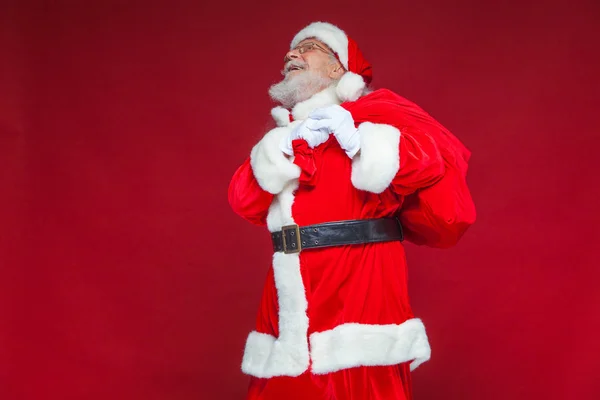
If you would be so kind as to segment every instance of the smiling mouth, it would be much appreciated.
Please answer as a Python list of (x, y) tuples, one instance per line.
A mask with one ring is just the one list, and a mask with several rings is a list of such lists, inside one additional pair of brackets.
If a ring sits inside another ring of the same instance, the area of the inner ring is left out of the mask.
[(302, 70), (303, 68), (299, 66), (294, 66), (296, 65), (292, 66), (288, 68), (288, 72), (296, 71), (298, 70)]

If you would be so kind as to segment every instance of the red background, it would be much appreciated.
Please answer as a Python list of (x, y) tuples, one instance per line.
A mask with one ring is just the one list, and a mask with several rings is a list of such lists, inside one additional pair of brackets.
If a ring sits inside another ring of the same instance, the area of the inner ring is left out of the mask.
[(411, 297), (416, 314), (425, 320), (433, 349), (432, 360), (414, 373), (416, 399), (600, 399), (598, 250), (599, 236), (598, 132), (599, 8), (597, 1), (487, 4), (483, 1), (376, 2), (328, 1), (281, 2), (75, 1), (4, 1), (0, 10), (0, 399), (243, 399), (248, 380), (239, 370), (245, 337), (252, 328), (270, 255), (267, 231), (251, 226), (230, 212), (227, 202), (228, 179), (269, 125), (268, 85), (278, 79), (283, 55), (293, 34), (310, 21), (322, 19), (338, 24), (354, 37), (375, 67), (375, 86), (390, 88), (421, 105), (461, 138), (473, 152), (469, 180), (479, 219), (456, 248), (444, 251), (408, 246)]

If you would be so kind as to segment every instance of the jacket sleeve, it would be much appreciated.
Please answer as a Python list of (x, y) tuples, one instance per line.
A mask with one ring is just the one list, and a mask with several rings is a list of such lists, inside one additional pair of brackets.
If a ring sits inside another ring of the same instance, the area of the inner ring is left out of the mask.
[(263, 226), (266, 224), (266, 216), (274, 195), (262, 189), (254, 176), (249, 157), (237, 170), (234, 174), (229, 186), (228, 195), (229, 203), (234, 212), (248, 221), (256, 225)]
[(236, 171), (230, 183), (228, 193), (228, 199), (233, 211), (253, 224), (265, 225), (269, 207), (275, 195), (279, 194), (287, 184), (300, 176), (300, 168), (291, 161), (279, 148), (280, 140), (289, 133), (286, 127), (272, 129), (254, 146), (249, 157)]

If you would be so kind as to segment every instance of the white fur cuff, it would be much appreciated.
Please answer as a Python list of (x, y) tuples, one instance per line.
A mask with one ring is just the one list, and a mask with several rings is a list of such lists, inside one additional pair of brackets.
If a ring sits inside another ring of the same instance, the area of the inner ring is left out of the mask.
[(400, 162), (399, 157), (400, 130), (390, 125), (384, 124), (376, 124), (368, 122), (364, 122), (358, 127), (361, 142), (360, 147), (360, 153), (354, 157), (352, 165), (352, 174), (351, 179), (354, 187), (358, 189), (375, 193), (381, 193), (389, 186), (399, 169)]
[(280, 127), (272, 130), (267, 133), (260, 142), (255, 145), (251, 153), (251, 165), (255, 176), (262, 189), (272, 194), (279, 194), (290, 181), (299, 177), (301, 171), (299, 167), (286, 157), (279, 147), (281, 140), (289, 133), (289, 129), (284, 127)]

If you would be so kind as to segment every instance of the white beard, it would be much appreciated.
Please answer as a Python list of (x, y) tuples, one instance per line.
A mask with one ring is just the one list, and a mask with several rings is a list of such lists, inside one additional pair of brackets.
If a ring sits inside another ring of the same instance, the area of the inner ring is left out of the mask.
[(323, 90), (333, 83), (332, 79), (324, 77), (320, 74), (309, 70), (305, 70), (292, 76), (288, 75), (280, 82), (271, 86), (269, 90), (269, 94), (272, 99), (280, 104), (284, 107), (290, 109), (295, 105), (310, 98), (315, 94)]

